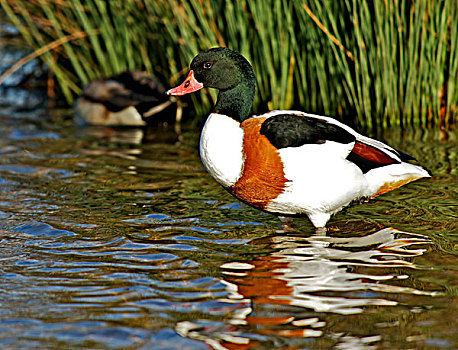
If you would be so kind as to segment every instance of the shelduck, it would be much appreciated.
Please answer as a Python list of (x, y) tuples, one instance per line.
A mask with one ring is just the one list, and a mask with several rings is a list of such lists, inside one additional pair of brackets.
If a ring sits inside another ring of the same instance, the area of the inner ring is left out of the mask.
[(256, 208), (278, 215), (283, 223), (289, 223), (291, 216), (306, 214), (315, 227), (323, 229), (332, 215), (350, 204), (380, 195), (417, 179), (431, 176), (423, 167), (408, 163), (412, 157), (381, 142), (361, 135), (346, 125), (328, 117), (291, 110), (277, 110), (257, 116), (248, 115), (255, 95), (255, 75), (252, 67), (242, 55), (227, 48), (214, 48), (197, 55), (191, 62), (189, 75), (181, 85), (166, 92), (170, 95), (182, 95), (196, 91), (204, 87), (219, 89), (217, 101), (213, 111), (207, 119), (202, 131), (200, 141), (200, 155), (206, 169), (224, 188), (240, 200)]
[[(147, 124), (146, 118), (156, 114), (168, 107), (174, 102), (174, 99), (166, 95), (165, 87), (153, 76), (144, 71), (126, 71), (119, 74), (108, 77), (95, 80), (88, 84), (84, 89), (81, 96), (76, 101), (74, 107), (76, 121), (80, 124), (120, 126), (143, 126)], [(181, 119), (181, 115), (177, 112), (177, 119)]]

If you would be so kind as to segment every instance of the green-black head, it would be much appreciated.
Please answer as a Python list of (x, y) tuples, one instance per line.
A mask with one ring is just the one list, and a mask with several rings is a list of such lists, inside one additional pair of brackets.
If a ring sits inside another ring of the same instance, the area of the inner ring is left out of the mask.
[(219, 47), (210, 49), (199, 54), (193, 59), (190, 66), (191, 70), (188, 76), (181, 85), (166, 92), (171, 95), (182, 95), (196, 91), (204, 87), (214, 88), (219, 90), (218, 98), (215, 106), (214, 111), (218, 113), (225, 114), (241, 122), (249, 117), (250, 108), (254, 99), (256, 84), (256, 80), (253, 68), (247, 60), (240, 54), (227, 48)]

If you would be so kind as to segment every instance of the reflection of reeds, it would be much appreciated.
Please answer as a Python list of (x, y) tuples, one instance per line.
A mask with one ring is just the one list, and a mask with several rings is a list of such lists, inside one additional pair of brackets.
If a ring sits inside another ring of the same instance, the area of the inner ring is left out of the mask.
[[(271, 0), (266, 1), (154, 0), (97, 1), (25, 0), (0, 0), (3, 8), (13, 23), (19, 28), (25, 41), (37, 50), (54, 41), (81, 32), (88, 35), (62, 44), (42, 54), (42, 58), (54, 72), (64, 95), (70, 103), (80, 86), (97, 77), (120, 72), (125, 69), (145, 69), (153, 72), (171, 85), (178, 82), (182, 71), (197, 52), (215, 46), (227, 46), (244, 54), (253, 64), (256, 71), (259, 88), (255, 107), (260, 110), (266, 108), (289, 108), (299, 104), (303, 109), (335, 115), (357, 115), (360, 123), (369, 127), (385, 126), (391, 124), (435, 122), (446, 127), (453, 122), (456, 115), (458, 66), (457, 30), (458, 26), (458, 4), (455, 0), (431, 1), (386, 1), (362, 2), (354, 0), (321, 2), (317, 0), (301, 1)], [(203, 95), (197, 101), (197, 114), (205, 114), (209, 107), (210, 95)]]

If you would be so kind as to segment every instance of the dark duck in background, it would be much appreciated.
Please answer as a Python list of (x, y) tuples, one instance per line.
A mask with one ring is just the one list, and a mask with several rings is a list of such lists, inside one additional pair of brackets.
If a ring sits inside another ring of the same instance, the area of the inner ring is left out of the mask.
[[(146, 72), (140, 71), (126, 71), (119, 74), (108, 77), (95, 80), (88, 84), (84, 89), (81, 95), (76, 101), (74, 106), (75, 114), (75, 118), (78, 124), (85, 125), (126, 126), (145, 126), (152, 116), (156, 115), (168, 107), (175, 103), (176, 100), (165, 93), (165, 87), (157, 79)], [(181, 119), (181, 109), (178, 105), (175, 121), (179, 123)]]

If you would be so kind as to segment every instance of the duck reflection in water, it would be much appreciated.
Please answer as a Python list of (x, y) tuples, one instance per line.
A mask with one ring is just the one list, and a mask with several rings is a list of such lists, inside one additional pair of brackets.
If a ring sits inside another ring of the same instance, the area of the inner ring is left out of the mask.
[[(254, 327), (257, 333), (293, 338), (320, 337), (327, 333), (324, 316), (329, 313), (347, 315), (362, 313), (366, 306), (397, 306), (397, 301), (388, 299), (391, 293), (399, 293), (421, 295), (429, 295), (434, 294), (409, 287), (398, 286), (396, 282), (390, 284), (386, 282), (409, 279), (409, 275), (399, 274), (399, 267), (416, 268), (411, 258), (422, 255), (430, 241), (426, 236), (404, 232), (391, 228), (372, 229), (367, 235), (333, 237), (316, 234), (309, 237), (305, 237), (291, 233), (267, 237), (252, 241), (251, 244), (264, 246), (272, 252), (249, 260), (236, 261), (223, 264), (221, 268), (225, 278), (221, 281), (226, 285), (228, 297), (219, 301), (239, 306), (232, 312), (230, 322), (234, 328), (206, 334), (197, 323), (185, 322), (178, 325), (178, 331), (181, 335), (204, 341), (213, 348), (228, 349), (247, 349), (255, 345), (251, 336), (242, 336)], [(339, 342), (362, 343), (376, 342), (380, 337), (367, 337), (363, 339), (348, 334)], [(336, 335), (328, 334), (336, 339)]]

